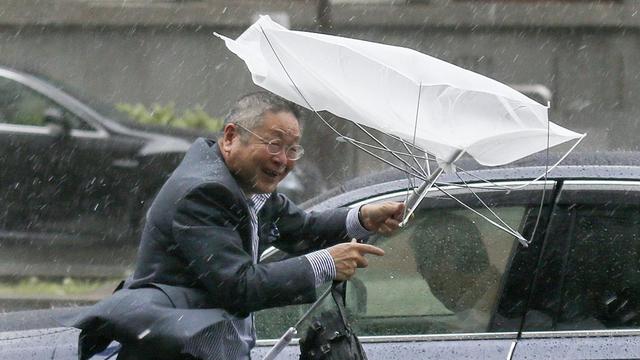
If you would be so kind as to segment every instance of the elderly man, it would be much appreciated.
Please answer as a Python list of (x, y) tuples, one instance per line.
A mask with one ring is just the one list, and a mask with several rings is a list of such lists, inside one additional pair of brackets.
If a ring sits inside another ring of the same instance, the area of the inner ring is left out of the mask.
[[(365, 254), (383, 255), (382, 249), (348, 240), (364, 237), (373, 231), (386, 234), (397, 228), (404, 207), (399, 203), (388, 203), (317, 213), (307, 213), (299, 209), (283, 195), (276, 192), (276, 186), (289, 173), (303, 153), (298, 109), (294, 105), (270, 93), (258, 92), (241, 98), (227, 117), (222, 137), (218, 141), (198, 139), (157, 196), (148, 212), (133, 276), (126, 281), (123, 288), (71, 323), (82, 330), (79, 345), (82, 358), (87, 358), (106, 347), (112, 339), (123, 344), (118, 359), (247, 359), (256, 339), (252, 312), (265, 308), (311, 302), (316, 298), (315, 288), (328, 281), (349, 279), (358, 267), (368, 266)], [(259, 253), (268, 246), (275, 246), (297, 256), (279, 262), (259, 263)]]

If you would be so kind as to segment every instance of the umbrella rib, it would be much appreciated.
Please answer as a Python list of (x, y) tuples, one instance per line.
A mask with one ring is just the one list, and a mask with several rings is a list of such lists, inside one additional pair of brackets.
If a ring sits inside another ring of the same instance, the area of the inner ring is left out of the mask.
[(516, 237), (523, 246), (528, 247), (529, 241), (524, 238), (520, 233), (516, 231), (512, 232), (502, 226), (479, 212), (463, 202), (452, 195), (442, 188), (437, 185), (433, 185), (448, 197), (454, 200), (467, 209), (471, 211), (499, 229), (503, 231), (512, 236)]
[[(506, 189), (497, 184), (493, 184), (496, 186), (478, 186), (475, 182), (473, 187), (476, 189), (487, 190), (502, 190), (506, 192), (510, 191), (510, 189)], [(458, 183), (447, 182), (443, 181), (439, 181), (438, 184), (442, 186), (445, 186), (459, 188), (466, 188), (467, 186), (462, 185)]]
[[(430, 160), (437, 161), (437, 157), (434, 155), (427, 152), (419, 147), (407, 142), (406, 140), (399, 138), (395, 138), (395, 140), (400, 141), (411, 155), (413, 157), (427, 161), (427, 167), (428, 165), (428, 160)], [(416, 155), (408, 148), (410, 147), (418, 150), (421, 152), (425, 153), (425, 156)], [(426, 171), (427, 175), (430, 175), (430, 171), (427, 169)], [(419, 166), (424, 170), (424, 169), (420, 164)]]
[(548, 170), (549, 157), (550, 137), (550, 125), (547, 121), (547, 146), (546, 151), (545, 170), (545, 174), (542, 194), (538, 212), (535, 223), (530, 240), (532, 242), (537, 231), (541, 217), (544, 204), (544, 200), (546, 191), (546, 185)]
[[(430, 176), (430, 173), (426, 172), (418, 160), (418, 158), (421, 159), (425, 159), (425, 161), (428, 161), (426, 157), (426, 152), (424, 157), (413, 154), (409, 147), (407, 145), (404, 141), (401, 141), (401, 142), (408, 154), (407, 156), (411, 156), (414, 161), (416, 164), (420, 169), (421, 173), (425, 174), (426, 177)], [(408, 180), (410, 188), (408, 190), (413, 188), (415, 187), (413, 179), (412, 179), (408, 177)], [(405, 202), (409, 199), (407, 198), (406, 197)], [(405, 209), (405, 215), (406, 213), (406, 207)]]
[[(416, 107), (416, 111), (414, 123), (414, 128), (412, 141), (412, 145), (415, 149), (416, 135), (419, 113), (422, 84), (421, 80), (418, 90), (418, 97)], [(411, 154), (413, 160), (424, 174), (426, 173), (420, 164), (416, 157), (411, 151), (407, 145), (405, 141), (401, 141), (406, 151)], [(408, 175), (408, 190), (413, 189), (413, 183), (412, 179)], [(403, 212), (403, 219), (407, 219), (407, 214), (408, 210), (405, 205)], [(404, 203), (409, 205), (409, 191), (407, 191)], [(425, 155), (426, 158), (426, 152)]]
[(474, 196), (496, 219), (500, 221), (500, 223), (511, 231), (515, 232), (517, 232), (513, 229), (505, 222), (487, 205), (477, 194), (460, 176), (456, 171), (456, 173), (457, 177)]
[(359, 144), (359, 145), (380, 151), (384, 151), (397, 154), (397, 155), (402, 156), (414, 157), (418, 159), (427, 160), (429, 159), (424, 156), (414, 155), (416, 154), (411, 153), (409, 149), (406, 150), (409, 152), (403, 152), (391, 149), (387, 149), (361, 141), (355, 139), (347, 136), (340, 136), (341, 141), (347, 141)]
[[(425, 153), (425, 160), (427, 160), (427, 176), (431, 176), (431, 172), (429, 168), (428, 161), (429, 160), (437, 161), (438, 159), (435, 155), (431, 154), (430, 154), (423, 149), (416, 145), (408, 142), (404, 139), (396, 135), (389, 133), (384, 133), (384, 135), (392, 139), (400, 142), (407, 146), (411, 147)], [(423, 158), (421, 157), (417, 157), (421, 159)]]
[[(419, 116), (421, 95), (422, 86), (422, 82), (421, 80), (418, 89), (418, 96), (414, 124), (414, 128), (412, 142), (412, 146), (415, 148), (416, 137), (418, 121)], [(411, 153), (413, 159), (416, 164), (424, 174), (427, 174), (424, 169), (419, 162), (416, 157), (410, 150), (405, 141), (401, 141), (407, 152)]]
[(419, 168), (420, 168), (421, 172), (428, 175), (428, 174), (422, 166), (418, 160), (419, 159), (428, 160), (428, 159), (425, 152), (425, 156), (422, 156), (414, 154), (413, 153), (404, 141), (401, 142), (407, 152), (406, 155), (411, 157)]
[(534, 179), (529, 181), (523, 185), (513, 186), (499, 185), (492, 182), (488, 180), (476, 175), (469, 172), (460, 167), (456, 167), (467, 175), (474, 178), (489, 184), (491, 184), (498, 188), (506, 190), (518, 190), (526, 187), (539, 180), (543, 178), (557, 167), (580, 143), (586, 136), (585, 134), (577, 139), (576, 143), (572, 147), (553, 165), (547, 169), (541, 174)]
[[(402, 172), (409, 174), (423, 180), (427, 179), (423, 175), (418, 173), (410, 172), (406, 169), (401, 167), (400, 166), (389, 161), (372, 152), (368, 150), (362, 146), (354, 142), (353, 139), (347, 137), (343, 137), (345, 141), (349, 142), (349, 143), (368, 154), (390, 166)], [(324, 120), (326, 124), (326, 120), (322, 119)]]
[[(341, 140), (357, 143), (364, 146), (377, 150), (384, 151), (397, 154), (401, 156), (406, 156), (427, 161), (432, 160), (436, 161), (438, 159), (436, 157), (425, 152), (425, 156), (416, 155), (410, 150), (409, 146), (410, 146), (423, 152), (425, 151), (418, 147), (411, 144), (400, 138), (394, 137), (389, 134), (385, 134), (393, 139), (401, 142), (407, 151), (406, 153), (404, 152), (376, 146), (338, 133)], [(419, 168), (424, 171), (424, 168), (418, 163)], [(427, 176), (429, 173), (427, 170)]]
[(406, 166), (415, 172), (419, 171), (412, 166), (408, 163), (408, 162), (397, 155), (396, 152), (390, 149), (382, 142), (378, 139), (361, 125), (357, 122), (353, 122), (357, 127), (367, 135), (385, 149), (382, 151), (386, 151), (392, 155)]
[(389, 133), (385, 133), (385, 135), (395, 140), (399, 141), (404, 142), (409, 146), (413, 147), (413, 148), (425, 153), (427, 152), (418, 146), (408, 142), (400, 137), (396, 135)]
[[(425, 160), (425, 166), (424, 168), (416, 161), (421, 169), (427, 177), (431, 176), (431, 169), (429, 163), (430, 160), (438, 162), (438, 158), (434, 155), (429, 153), (417, 146), (413, 144), (407, 142), (403, 139), (399, 137), (395, 139), (399, 141), (404, 145), (405, 149), (409, 152), (414, 159), (420, 159)], [(422, 152), (424, 152), (425, 156), (421, 156), (413, 154), (413, 153), (409, 148), (409, 146)]]

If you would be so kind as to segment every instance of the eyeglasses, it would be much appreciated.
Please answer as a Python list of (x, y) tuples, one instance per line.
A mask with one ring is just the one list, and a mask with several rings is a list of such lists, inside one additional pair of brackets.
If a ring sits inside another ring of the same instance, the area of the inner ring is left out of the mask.
[(266, 146), (268, 153), (272, 155), (276, 155), (280, 154), (284, 149), (285, 155), (288, 160), (298, 160), (304, 155), (304, 150), (302, 146), (298, 144), (292, 145), (283, 145), (280, 139), (267, 140), (252, 131), (237, 123), (233, 123), (242, 129), (250, 133), (259, 139)]

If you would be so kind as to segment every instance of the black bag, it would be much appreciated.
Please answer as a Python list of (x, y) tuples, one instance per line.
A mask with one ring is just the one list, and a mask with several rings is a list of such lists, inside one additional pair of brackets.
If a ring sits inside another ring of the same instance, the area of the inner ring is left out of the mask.
[(343, 293), (344, 293), (345, 283), (343, 282), (332, 287), (331, 292), (332, 297), (337, 306), (337, 311), (326, 311), (313, 318), (306, 334), (300, 341), (300, 360), (367, 360), (366, 355), (358, 339), (350, 327), (346, 318)]

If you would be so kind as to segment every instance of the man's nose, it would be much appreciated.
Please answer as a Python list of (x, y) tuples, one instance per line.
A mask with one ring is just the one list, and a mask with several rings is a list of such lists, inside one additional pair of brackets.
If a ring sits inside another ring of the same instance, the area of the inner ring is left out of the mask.
[(288, 160), (287, 156), (286, 155), (286, 149), (283, 148), (281, 151), (276, 154), (273, 155), (274, 159), (280, 164), (286, 163)]

